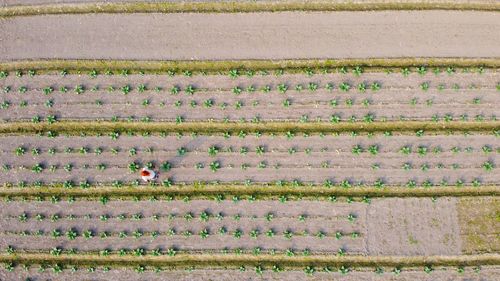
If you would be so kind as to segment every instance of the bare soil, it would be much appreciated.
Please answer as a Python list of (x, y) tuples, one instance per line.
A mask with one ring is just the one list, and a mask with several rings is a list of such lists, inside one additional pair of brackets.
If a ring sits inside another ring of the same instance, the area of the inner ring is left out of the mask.
[[(225, 75), (197, 75), (190, 78), (179, 76), (171, 77), (164, 75), (99, 76), (93, 79), (85, 75), (70, 75), (63, 78), (59, 75), (38, 75), (34, 77), (25, 76), (18, 78), (12, 75), (0, 81), (0, 88), (10, 87), (12, 92), (4, 93), (1, 102), (10, 102), (10, 107), (0, 110), (0, 118), (6, 121), (29, 120), (36, 115), (42, 116), (55, 115), (60, 119), (89, 120), (133, 117), (137, 119), (148, 117), (154, 120), (173, 120), (178, 116), (183, 116), (187, 120), (222, 120), (226, 117), (230, 120), (251, 119), (257, 116), (262, 120), (297, 120), (306, 115), (311, 121), (320, 120), (329, 122), (332, 115), (339, 115), (343, 121), (355, 115), (359, 120), (368, 114), (373, 114), (376, 120), (398, 120), (402, 118), (416, 120), (430, 120), (433, 115), (443, 118), (445, 114), (450, 114), (456, 121), (462, 114), (471, 119), (478, 115), (483, 115), (487, 119), (497, 115), (494, 104), (498, 103), (499, 98), (495, 87), (499, 80), (498, 73), (490, 71), (481, 75), (476, 73), (458, 73), (451, 75), (443, 74), (437, 75), (430, 73), (423, 75), (414, 74), (402, 79), (400, 73), (385, 74), (381, 73), (365, 73), (359, 77), (341, 74), (317, 74), (311, 77), (301, 74), (274, 75), (247, 77), (232, 79)], [(193, 96), (185, 94), (184, 89), (190, 84), (199, 89)], [(348, 92), (339, 91), (339, 85), (344, 82), (349, 83), (353, 88)], [(129, 84), (133, 90), (127, 96), (121, 93), (120, 88)], [(87, 92), (78, 95), (72, 91), (78, 85), (83, 85)], [(286, 84), (289, 89), (284, 95), (277, 91), (278, 84)], [(382, 88), (378, 91), (373, 91), (368, 88), (376, 81)], [(181, 88), (181, 93), (176, 95), (170, 94), (170, 89), (175, 86)], [(138, 94), (136, 87), (141, 84), (146, 85), (147, 91)], [(318, 85), (318, 90), (313, 92), (307, 89), (310, 82)], [(362, 92), (355, 88), (361, 83), (365, 83), (367, 88), (366, 92)], [(47, 95), (43, 94), (43, 89), (50, 86), (56, 91)], [(236, 96), (230, 90), (237, 86), (244, 91)], [(420, 86), (424, 83), (429, 83), (430, 90), (423, 91)], [(271, 87), (272, 91), (266, 94), (260, 90), (265, 86)], [(325, 90), (327, 83), (334, 85), (334, 91)], [(63, 93), (58, 90), (63, 86), (69, 88), (69, 93)], [(251, 85), (255, 88), (255, 93), (250, 93), (245, 90)], [(18, 92), (21, 86), (29, 90), (22, 95)], [(210, 108), (203, 105), (208, 99), (214, 104)], [(294, 88), (301, 84), (304, 90), (298, 91)], [(285, 99), (291, 103), (287, 108), (283, 104)], [(50, 108), (45, 105), (50, 100), (53, 104)], [(107, 89), (111, 86), (116, 89), (110, 93)], [(161, 87), (161, 92), (154, 91), (154, 87)], [(241, 109), (236, 108), (237, 102), (241, 103)], [(442, 90), (436, 89), (440, 85), (444, 86)], [(330, 105), (332, 101), (337, 102), (335, 106)], [(27, 102), (26, 106), (21, 106), (21, 102)], [(90, 90), (95, 87), (99, 88), (95, 91)], [(196, 102), (195, 108), (190, 104)], [(226, 107), (220, 107), (224, 103)]]
[(380, 200), (376, 200), (369, 205), (367, 212), (368, 252), (373, 255), (458, 255), (462, 253), (461, 238), (459, 234), (459, 226), (456, 208), (456, 198), (441, 198), (434, 202), (429, 198), (416, 198), (411, 200), (395, 198)]
[(7, 18), (0, 21), (1, 54), (0, 60), (39, 59), (127, 59), (150, 60), (177, 60), (272, 59), (331, 58), (414, 57), (500, 57), (498, 46), (500, 28), (495, 12), (455, 11), (384, 11), (378, 12), (302, 12), (231, 14), (120, 14), (50, 15)]

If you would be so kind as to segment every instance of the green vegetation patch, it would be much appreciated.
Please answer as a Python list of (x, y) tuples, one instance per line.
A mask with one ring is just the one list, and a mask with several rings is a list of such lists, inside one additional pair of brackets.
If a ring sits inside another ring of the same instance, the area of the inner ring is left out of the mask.
[(119, 198), (165, 196), (181, 199), (187, 198), (192, 199), (210, 199), (217, 200), (241, 198), (241, 199), (278, 200), (285, 202), (289, 200), (299, 200), (306, 199), (335, 201), (337, 197), (355, 197), (364, 198), (366, 202), (372, 197), (420, 197), (457, 196), (500, 196), (500, 190), (499, 186), (465, 186), (459, 187), (451, 186), (423, 187), (414, 187), (410, 188), (399, 186), (378, 187), (374, 186), (363, 186), (346, 188), (342, 186), (331, 187), (319, 186), (304, 186), (294, 187), (290, 186), (252, 185), (223, 184), (215, 185), (195, 185), (147, 186), (127, 186), (117, 187), (105, 186), (82, 188), (67, 188), (60, 186), (25, 187), (21, 188), (8, 187), (0, 188), (0, 197), (21, 197), (25, 198), (52, 197), (65, 197), (94, 199), (109, 198)]
[(116, 60), (33, 60), (4, 62), (0, 62), (0, 71), (37, 71), (38, 73), (67, 71), (69, 73), (78, 73), (90, 71), (121, 73), (125, 71), (129, 74), (140, 73), (183, 73), (187, 71), (193, 73), (220, 74), (220, 72), (228, 72), (232, 76), (239, 73), (243, 74), (249, 71), (282, 71), (293, 72), (330, 71), (337, 68), (341, 72), (346, 70), (343, 68), (351, 67), (365, 71), (374, 71), (381, 72), (390, 70), (399, 72), (402, 68), (406, 72), (417, 71), (422, 67), (431, 68), (441, 67), (445, 69), (449, 67), (456, 68), (478, 68), (479, 73), (484, 68), (500, 68), (500, 59), (492, 58), (471, 59), (465, 58), (371, 58), (369, 59), (328, 59), (324, 60), (312, 59), (286, 60), (239, 60), (217, 61), (138, 61)]
[(500, 252), (500, 197), (477, 197), (475, 198), (461, 198), (457, 206), (459, 221), (463, 244), (462, 246), (464, 253), (468, 254), (477, 253), (496, 253)]
[(37, 134), (50, 133), (53, 137), (55, 134), (80, 135), (108, 134), (113, 138), (118, 138), (121, 133), (186, 133), (195, 132), (199, 134), (212, 134), (216, 133), (237, 134), (241, 132), (254, 133), (276, 133), (293, 134), (298, 132), (303, 133), (323, 133), (360, 132), (411, 132), (421, 136), (431, 132), (484, 132), (497, 134), (500, 130), (500, 121), (459, 121), (441, 122), (423, 121), (365, 122), (350, 122), (338, 123), (316, 122), (307, 123), (283, 122), (242, 123), (232, 122), (147, 122), (149, 123), (119, 121), (115, 122), (109, 121), (61, 121), (49, 123), (13, 122), (0, 123), (0, 134)]
[(232, 13), (302, 11), (371, 11), (394, 10), (466, 10), (489, 11), (496, 11), (500, 10), (500, 5), (497, 3), (454, 3), (452, 1), (442, 3), (436, 2), (426, 3), (421, 1), (415, 2), (386, 2), (338, 3), (335, 1), (318, 1), (296, 2), (292, 1), (260, 2), (261, 1), (253, 2), (227, 2), (212, 2), (162, 3), (127, 3), (87, 4), (59, 5), (19, 6), (8, 7), (0, 9), (0, 16), (5, 17), (47, 14), (73, 14), (96, 13), (184, 13), (192, 12), (197, 13)]

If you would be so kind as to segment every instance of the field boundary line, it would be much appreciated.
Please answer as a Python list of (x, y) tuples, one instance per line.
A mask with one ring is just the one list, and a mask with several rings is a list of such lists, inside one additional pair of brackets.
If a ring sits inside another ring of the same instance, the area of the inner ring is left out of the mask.
[(239, 13), (262, 12), (307, 11), (373, 11), (396, 10), (458, 10), (462, 11), (466, 10), (481, 11), (500, 11), (500, 5), (497, 3), (454, 3), (451, 1), (440, 3), (419, 2), (389, 3), (383, 3), (375, 1), (362, 3), (340, 3), (319, 1), (299, 2), (234, 2), (175, 3), (138, 3), (74, 4), (30, 5), (9, 6), (0, 9), (0, 17), (26, 16), (50, 14), (73, 14), (96, 13)]
[(144, 256), (140, 257), (122, 256), (111, 254), (107, 256), (80, 253), (76, 255), (63, 254), (56, 256), (45, 253), (14, 253), (14, 254), (0, 254), (0, 262), (47, 264), (52, 263), (74, 265), (92, 265), (137, 266), (141, 265), (158, 266), (183, 266), (194, 265), (198, 268), (203, 267), (238, 267), (242, 265), (259, 265), (268, 266), (276, 264), (281, 264), (289, 268), (303, 268), (307, 266), (340, 266), (344, 265), (356, 267), (374, 267), (381, 266), (404, 267), (427, 266), (468, 266), (491, 265), (500, 265), (500, 254), (467, 255), (453, 256), (354, 256), (317, 255), (289, 257), (285, 255), (275, 255), (263, 254), (259, 255), (247, 254), (236, 255), (232, 254), (177, 254), (173, 256)]
[(41, 123), (23, 122), (6, 122), (0, 123), (0, 134), (32, 134), (48, 132), (71, 135), (80, 135), (84, 133), (88, 135), (131, 132), (142, 133), (173, 133), (196, 132), (202, 134), (251, 132), (272, 133), (302, 132), (307, 133), (363, 132), (383, 132), (387, 131), (398, 132), (415, 132), (421, 130), (425, 132), (445, 132), (449, 131), (466, 132), (495, 132), (500, 130), (500, 121), (452, 121), (448, 122), (416, 121), (376, 121), (371, 123), (361, 122), (342, 122), (338, 123), (318, 122), (301, 123), (292, 121), (282, 122), (241, 123), (235, 122), (208, 122), (204, 121), (194, 122), (183, 122), (179, 124), (172, 122), (135, 122), (119, 121), (115, 122), (109, 121), (76, 121), (63, 120), (50, 124), (45, 122)]
[(0, 71), (35, 70), (41, 73), (66, 69), (70, 73), (81, 71), (89, 71), (94, 70), (103, 71), (117, 71), (126, 70), (138, 72), (142, 71), (150, 73), (165, 73), (169, 71), (186, 71), (214, 73), (236, 69), (257, 71), (262, 70), (273, 70), (302, 71), (308, 69), (319, 69), (341, 67), (364, 67), (368, 70), (381, 72), (388, 68), (416, 67), (420, 66), (435, 67), (477, 67), (500, 68), (500, 58), (432, 58), (420, 57), (418, 58), (382, 58), (338, 59), (308, 59), (286, 60), (229, 60), (211, 61), (207, 60), (195, 61), (184, 61), (180, 60), (166, 61), (143, 61), (121, 60), (23, 60), (0, 62)]
[(326, 200), (331, 197), (367, 197), (371, 198), (386, 197), (435, 197), (451, 196), (455, 197), (488, 196), (500, 196), (500, 187), (495, 185), (457, 187), (453, 186), (417, 187), (410, 188), (402, 186), (379, 187), (357, 187), (345, 188), (341, 187), (305, 186), (298, 187), (254, 185), (252, 186), (229, 184), (207, 186), (185, 185), (174, 185), (169, 187), (155, 186), (148, 186), (138, 187), (130, 186), (118, 187), (104, 186), (92, 187), (84, 189), (80, 188), (48, 187), (26, 187), (22, 188), (12, 187), (6, 187), (0, 188), (0, 197), (17, 197), (56, 196), (82, 198), (119, 197), (150, 196), (174, 196), (205, 199), (214, 199), (217, 195), (230, 196), (255, 196), (261, 199), (277, 199), (281, 196), (286, 196), (288, 200), (313, 198), (318, 199), (322, 198)]

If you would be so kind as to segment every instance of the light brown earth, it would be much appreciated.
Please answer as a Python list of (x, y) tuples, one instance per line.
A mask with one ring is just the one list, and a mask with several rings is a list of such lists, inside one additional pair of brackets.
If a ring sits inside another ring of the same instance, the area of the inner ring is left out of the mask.
[[(152, 160), (157, 167), (166, 160), (172, 164), (172, 171), (159, 173), (159, 182), (169, 177), (178, 182), (210, 181), (239, 182), (249, 179), (255, 182), (273, 182), (279, 180), (291, 181), (295, 179), (305, 182), (322, 183), (328, 178), (337, 184), (348, 178), (352, 184), (363, 183), (370, 184), (380, 178), (390, 185), (404, 185), (410, 180), (414, 180), (419, 184), (428, 179), (437, 185), (445, 178), (451, 186), (460, 179), (469, 185), (476, 177), (485, 184), (499, 183), (500, 174), (494, 171), (488, 172), (482, 166), (487, 160), (498, 165), (498, 141), (493, 135), (411, 136), (394, 134), (391, 138), (380, 135), (371, 137), (363, 136), (353, 137), (349, 135), (333, 136), (314, 136), (304, 137), (299, 135), (290, 140), (283, 136), (248, 136), (244, 138), (233, 136), (227, 139), (221, 136), (186, 136), (179, 138), (173, 136), (129, 137), (124, 135), (113, 141), (109, 136), (97, 137), (59, 137), (52, 139), (45, 137), (23, 136), (5, 136), (1, 138), (0, 165), (8, 165), (13, 168), (9, 171), (0, 170), (0, 184), (9, 183), (15, 185), (22, 180), (29, 183), (39, 180), (47, 183), (71, 180), (76, 184), (85, 180), (95, 183), (109, 183), (115, 180), (129, 182), (139, 178), (138, 173), (131, 173), (128, 168), (129, 163), (135, 162), (144, 164)], [(39, 162), (45, 166), (45, 170), (39, 174), (32, 172), (31, 167)], [(214, 161), (220, 161), (221, 169), (214, 173), (209, 168), (209, 164)], [(214, 157), (207, 155), (210, 146), (217, 146), (221, 151)], [(355, 145), (360, 145), (365, 152), (355, 156), (351, 151)], [(370, 145), (378, 145), (379, 151), (377, 155), (370, 154), (367, 150)], [(14, 152), (19, 145), (26, 149), (26, 155), (16, 156)], [(404, 146), (410, 146), (413, 152), (409, 155), (405, 155), (398, 151)], [(420, 156), (417, 152), (419, 146), (427, 147), (428, 151), (425, 156)], [(266, 150), (261, 156), (256, 153), (256, 146), (261, 146)], [(178, 155), (177, 150), (183, 146), (188, 152), (182, 156)], [(494, 152), (487, 154), (482, 151), (483, 146), (489, 146)], [(33, 156), (30, 151), (35, 148), (41, 149), (39, 156)], [(103, 171), (97, 171), (96, 166), (103, 163), (108, 167)], [(72, 172), (67, 172), (62, 168), (68, 164), (72, 164), (73, 168)], [(406, 171), (402, 166), (406, 163), (413, 164), (413, 169)], [(83, 155), (77, 151), (82, 147), (88, 148), (89, 152)], [(128, 151), (132, 148), (137, 149), (137, 155), (130, 156)], [(95, 155), (94, 150), (99, 147), (103, 150), (102, 155)], [(55, 156), (48, 153), (49, 148), (57, 148)], [(239, 153), (242, 147), (249, 148), (246, 155)], [(59, 166), (53, 173), (48, 169), (52, 165)], [(267, 165), (264, 169), (256, 166), (262, 161)], [(111, 148), (116, 148), (120, 151), (115, 155), (111, 153)], [(442, 153), (434, 153), (433, 148), (442, 148)], [(420, 169), (423, 164), (428, 164), (428, 171)], [(197, 163), (201, 163), (204, 168), (198, 169), (194, 168)], [(242, 163), (250, 166), (245, 170), (241, 168)], [(459, 152), (451, 152), (452, 147), (457, 147)], [(372, 164), (379, 164), (379, 169), (373, 169)], [(71, 154), (63, 151), (68, 148), (72, 148)], [(308, 148), (312, 150), (309, 155), (304, 151)], [(289, 149), (295, 149), (296, 153), (290, 154)], [(472, 148), (471, 152), (465, 152), (467, 147)], [(146, 152), (146, 148), (151, 148), (153, 152)], [(444, 165), (441, 169), (438, 164)]]
[(367, 210), (367, 227), (368, 239), (367, 250), (372, 255), (458, 255), (462, 253), (462, 248), (456, 206), (457, 202), (456, 198), (441, 198), (434, 202), (429, 198), (417, 198), (410, 200), (399, 198), (392, 198), (383, 200), (374, 200)]
[[(303, 74), (269, 75), (256, 75), (252, 78), (244, 76), (232, 80), (228, 75), (196, 75), (192, 77), (159, 75), (130, 75), (126, 77), (119, 75), (99, 75), (96, 79), (85, 75), (42, 75), (17, 77), (12, 73), (7, 78), (0, 80), (0, 88), (11, 87), (11, 92), (2, 94), (0, 102), (10, 102), (10, 108), (0, 109), (0, 119), (6, 121), (29, 120), (36, 115), (45, 116), (54, 115), (61, 119), (91, 120), (116, 117), (125, 119), (131, 116), (137, 119), (148, 116), (153, 120), (173, 120), (178, 116), (183, 116), (187, 120), (223, 119), (238, 120), (242, 117), (249, 121), (257, 115), (263, 120), (297, 120), (305, 114), (312, 121), (318, 119), (328, 122), (332, 115), (339, 115), (344, 121), (354, 115), (360, 120), (367, 114), (373, 114), (376, 120), (399, 120), (403, 118), (415, 120), (429, 120), (436, 114), (441, 120), (445, 114), (450, 114), (456, 121), (464, 114), (472, 121), (479, 114), (488, 120), (499, 114), (495, 106), (500, 100), (496, 86), (500, 80), (498, 73), (494, 70), (489, 70), (483, 74), (458, 72), (451, 75), (444, 73), (435, 76), (430, 68), (426, 75), (412, 74), (406, 77), (396, 72), (391, 74), (377, 73), (365, 73), (358, 77), (351, 74), (316, 74), (310, 77)], [(199, 89), (192, 97), (183, 91), (189, 84)], [(348, 92), (339, 91), (339, 85), (344, 82), (349, 83), (353, 88)], [(83, 85), (87, 91), (77, 96), (73, 90), (76, 85)], [(277, 86), (283, 83), (290, 89), (284, 94), (278, 93)], [(128, 84), (133, 90), (127, 95), (123, 95), (119, 89)], [(374, 81), (381, 85), (381, 90), (373, 91), (368, 88)], [(170, 89), (174, 86), (180, 87), (181, 91), (178, 95), (170, 95)], [(361, 83), (365, 83), (368, 89), (364, 93), (355, 88)], [(136, 88), (142, 83), (149, 89), (140, 94)], [(236, 86), (244, 90), (238, 96), (230, 91)], [(308, 88), (309, 82), (318, 85), (318, 90), (311, 92)], [(43, 89), (50, 86), (55, 91), (47, 95), (43, 94)], [(425, 91), (421, 90), (421, 83), (429, 83), (430, 90)], [(214, 105), (209, 108), (204, 107), (204, 101), (211, 99)], [(273, 90), (268, 93), (262, 93), (263, 86), (268, 86)], [(19, 88), (25, 86), (28, 90), (25, 94), (19, 94)], [(58, 90), (62, 86), (67, 87), (69, 92), (64, 94)], [(331, 91), (324, 88), (330, 82), (335, 88)], [(250, 93), (245, 90), (252, 85), (256, 92)], [(54, 103), (50, 109), (44, 105), (49, 100)], [(288, 107), (284, 107), (283, 102), (287, 99), (292, 104)], [(238, 101), (243, 105), (239, 110), (234, 107)], [(304, 88), (301, 92), (294, 89), (299, 84)], [(333, 99), (338, 103), (334, 108), (330, 103)], [(153, 91), (156, 86), (162, 88), (160, 92)], [(190, 104), (193, 100), (198, 104), (193, 108)], [(26, 107), (19, 106), (24, 101), (28, 103)], [(173, 106), (177, 102), (182, 102), (180, 107)], [(115, 88), (111, 93), (107, 89), (111, 86)], [(349, 99), (353, 102), (352, 106), (346, 104)], [(223, 103), (228, 105), (223, 109), (219, 106)], [(370, 101), (369, 105), (362, 104), (365, 100)], [(437, 89), (441, 84), (445, 88), (441, 90)], [(143, 105), (144, 100), (149, 102), (148, 106)], [(91, 91), (96, 85), (99, 90)], [(98, 99), (102, 104), (96, 105)]]
[(182, 60), (267, 59), (404, 57), (500, 57), (498, 42), (500, 35), (500, 23), (497, 12), (420, 11), (385, 11), (380, 12), (301, 12), (230, 14), (120, 14), (51, 15), (7, 18), (0, 20), (0, 60), (39, 59), (97, 59)]
[(464, 198), (459, 201), (457, 207), (458, 215), (461, 229), (460, 233), (463, 243), (464, 252), (469, 254), (473, 253), (496, 252), (500, 252), (500, 199), (497, 197), (489, 197), (485, 198), (480, 198), (473, 200), (470, 198)]

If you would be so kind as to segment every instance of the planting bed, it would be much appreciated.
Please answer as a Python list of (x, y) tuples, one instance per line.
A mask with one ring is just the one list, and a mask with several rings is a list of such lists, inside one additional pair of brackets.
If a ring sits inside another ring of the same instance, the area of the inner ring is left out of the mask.
[(322, 121), (326, 122), (404, 120), (496, 120), (497, 111), (494, 105), (499, 103), (499, 78), (496, 69), (479, 70), (475, 69), (424, 68), (419, 73), (398, 69), (390, 74), (379, 72), (362, 73), (363, 68), (345, 69), (346, 75), (341, 73), (344, 69), (332, 69), (329, 74), (314, 72), (307, 74), (282, 74), (236, 71), (231, 75), (175, 75), (106, 75), (95, 71), (88, 74), (62, 76), (58, 74), (33, 76), (11, 72), (6, 78), (0, 80), (1, 94), (0, 118), (6, 121), (31, 120), (37, 116), (42, 120), (54, 115), (56, 119), (85, 120), (109, 120), (176, 121), (180, 118), (185, 121), (201, 121), (205, 120), (254, 122), (274, 120), (288, 120), (304, 122)]
[(489, 185), (497, 183), (500, 175), (492, 170), (498, 162), (498, 138), (491, 134), (453, 135), (425, 135), (420, 137), (395, 133), (390, 137), (382, 134), (353, 136), (347, 133), (338, 135), (316, 135), (305, 136), (298, 134), (293, 137), (281, 135), (236, 135), (225, 137), (220, 135), (208, 136), (198, 135), (170, 136), (121, 136), (114, 140), (108, 136), (94, 137), (72, 137), (2, 136), (0, 181), (3, 185), (18, 186), (59, 183), (67, 182), (67, 187), (91, 184), (113, 184), (117, 186), (139, 182), (138, 169), (144, 165), (154, 167), (159, 171), (159, 183), (168, 180), (178, 183), (192, 183), (197, 181), (231, 183), (275, 183), (281, 181), (285, 184), (295, 184), (340, 185), (346, 188), (358, 185), (395, 185), (411, 187), (422, 185), (429, 187), (435, 185)]

